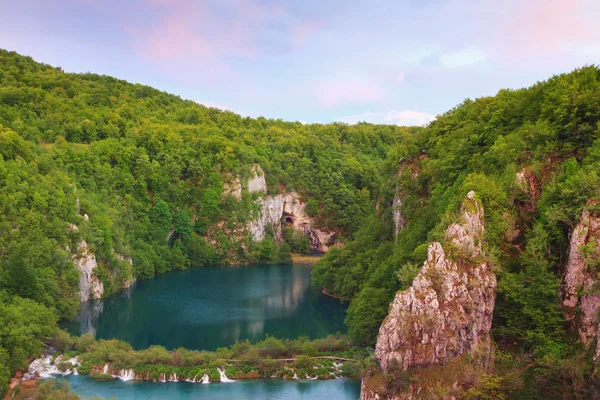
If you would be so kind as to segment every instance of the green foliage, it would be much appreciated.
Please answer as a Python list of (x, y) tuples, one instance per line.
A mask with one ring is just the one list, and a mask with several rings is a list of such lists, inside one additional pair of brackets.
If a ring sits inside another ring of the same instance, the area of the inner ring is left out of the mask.
[(70, 390), (70, 385), (65, 381), (57, 381), (52, 379), (41, 382), (39, 386), (39, 391), (35, 394), (33, 398), (37, 400), (80, 400), (81, 398), (74, 392)]
[(298, 253), (306, 253), (310, 252), (310, 240), (301, 232), (291, 227), (286, 227), (283, 231), (284, 238), (285, 242), (289, 247), (291, 252)]
[(56, 316), (52, 311), (42, 305), (31, 300), (10, 295), (0, 290), (0, 366), (0, 395), (4, 395), (7, 388), (7, 384), (16, 369), (27, 369), (27, 359), (40, 355), (43, 348), (42, 344), (45, 338), (53, 335), (56, 330)]
[(291, 248), (289, 244), (287, 242), (283, 242), (281, 246), (279, 248), (277, 258), (279, 263), (282, 264), (287, 265), (292, 264), (293, 261), (291, 253)]
[(370, 287), (365, 287), (355, 298), (348, 309), (345, 322), (348, 326), (350, 335), (356, 343), (372, 346), (376, 343), (378, 329), (388, 312), (389, 298), (387, 294), (384, 290)]
[[(454, 221), (465, 194), (474, 189), (484, 208), (486, 234), (482, 245), (498, 276), (498, 296), (495, 309), (494, 336), (533, 353), (537, 361), (565, 356), (564, 371), (547, 369), (533, 373), (555, 387), (560, 380), (579, 397), (588, 395), (580, 386), (582, 374), (571, 361), (576, 358), (558, 306), (557, 291), (571, 233), (585, 209), (597, 214), (600, 197), (600, 72), (596, 66), (585, 67), (520, 90), (502, 90), (495, 96), (465, 101), (423, 129), (365, 124), (299, 124), (261, 118), (252, 119), (206, 107), (150, 88), (95, 74), (71, 74), (0, 49), (0, 331), (0, 395), (14, 369), (22, 366), (27, 358), (39, 354), (43, 338), (56, 332), (56, 319), (73, 317), (78, 305), (78, 273), (71, 258), (84, 240), (99, 262), (97, 272), (108, 294), (119, 289), (124, 279), (151, 277), (175, 269), (241, 262), (289, 262), (289, 252), (307, 252), (308, 238), (286, 228), (281, 246), (271, 235), (253, 244), (244, 228), (257, 211), (255, 196), (244, 190), (239, 200), (223, 192), (233, 176), (248, 176), (253, 164), (262, 166), (270, 195), (282, 189), (299, 191), (318, 227), (339, 234), (346, 246), (333, 249), (313, 267), (313, 284), (350, 302), (346, 323), (355, 342), (371, 345), (396, 291), (407, 288), (427, 256), (427, 244), (433, 240), (442, 241), (445, 228)], [(345, 346), (347, 339), (289, 343), (270, 338), (264, 343), (236, 350), (249, 361), (266, 354), (289, 354), (301, 348), (309, 352), (322, 351), (323, 346)], [(131, 362), (129, 349), (113, 343), (98, 344), (87, 338), (71, 340), (60, 338), (68, 350), (90, 351), (92, 360), (109, 359), (124, 365)], [(172, 358), (165, 349), (153, 348), (139, 353), (150, 362), (162, 362)], [(492, 375), (474, 396), (495, 396), (498, 381)], [(589, 268), (597, 267), (597, 251), (588, 247), (582, 248)], [(403, 224), (396, 238), (392, 204), (399, 204)], [(180, 354), (178, 363), (191, 363), (190, 359), (212, 357), (205, 354)], [(527, 179), (517, 183), (516, 174)]]

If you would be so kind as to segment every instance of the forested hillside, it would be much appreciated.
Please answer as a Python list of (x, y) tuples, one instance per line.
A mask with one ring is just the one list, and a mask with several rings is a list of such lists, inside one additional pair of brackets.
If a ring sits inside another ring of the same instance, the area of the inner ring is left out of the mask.
[[(57, 319), (73, 317), (79, 303), (79, 272), (73, 264), (73, 253), (94, 254), (98, 265), (95, 272), (103, 283), (105, 295), (120, 289), (122, 282), (137, 278), (147, 279), (164, 272), (206, 265), (286, 260), (297, 241), (287, 234), (290, 244), (279, 245), (268, 233), (262, 243), (255, 243), (243, 228), (259, 211), (254, 201), (256, 195), (244, 189), (239, 200), (226, 189), (235, 177), (249, 177), (256, 163), (263, 169), (269, 193), (297, 191), (307, 204), (306, 210), (321, 228), (338, 232), (342, 240), (350, 240), (380, 194), (382, 167), (392, 145), (410, 135), (413, 129), (365, 124), (306, 125), (261, 118), (253, 119), (206, 107), (147, 87), (93, 74), (71, 74), (14, 53), (0, 50), (0, 310), (0, 395), (14, 369), (26, 367), (26, 358), (40, 352), (42, 339), (52, 335)], [(88, 248), (81, 249), (82, 239)]]
[[(569, 240), (585, 209), (596, 216), (600, 194), (600, 69), (590, 66), (537, 83), (526, 90), (501, 90), (496, 96), (466, 101), (441, 116), (427, 127), (393, 146), (388, 162), (387, 175), (378, 208), (344, 248), (334, 248), (313, 269), (313, 284), (351, 301), (346, 321), (353, 339), (366, 345), (374, 345), (380, 325), (397, 290), (408, 288), (427, 257), (427, 244), (434, 240), (440, 241), (447, 226), (455, 219), (458, 208), (468, 192), (474, 190), (485, 208), (486, 239), (482, 246), (498, 278), (498, 290), (492, 328), (493, 338), (501, 350), (496, 357), (514, 367), (508, 379), (500, 378), (491, 383), (504, 397), (472, 397), (482, 398), (590, 398), (592, 355), (578, 340), (575, 326), (567, 322), (559, 304), (559, 288), (569, 254)], [(596, 271), (599, 252), (591, 243), (584, 252), (587, 270)], [(598, 280), (593, 288), (578, 289), (589, 295), (597, 294)], [(507, 362), (505, 350), (519, 358)], [(399, 223), (398, 237), (394, 238), (395, 220)]]
[[(600, 211), (600, 69), (590, 66), (537, 83), (526, 89), (501, 91), (495, 96), (465, 101), (423, 129), (365, 124), (312, 124), (240, 117), (143, 86), (93, 74), (73, 74), (0, 49), (0, 397), (14, 371), (26, 367), (28, 358), (41, 352), (44, 339), (57, 334), (57, 320), (73, 317), (79, 304), (80, 273), (73, 260), (92, 252), (97, 260), (96, 273), (107, 295), (120, 289), (124, 280), (147, 279), (168, 271), (208, 265), (288, 260), (290, 250), (306, 249), (301, 240), (288, 233), (280, 243), (271, 231), (261, 242), (255, 242), (245, 227), (260, 213), (256, 194), (243, 187), (239, 200), (230, 190), (236, 177), (247, 180), (260, 165), (270, 194), (298, 192), (317, 227), (337, 234), (344, 247), (333, 247), (313, 268), (313, 287), (341, 297), (350, 304), (346, 320), (350, 335), (357, 345), (373, 346), (396, 291), (408, 288), (426, 260), (430, 241), (441, 241), (467, 193), (473, 190), (485, 210), (485, 240), (481, 246), (498, 280), (492, 335), (496, 345), (496, 370), (470, 394), (475, 398), (589, 398), (594, 382), (593, 350), (580, 342), (575, 326), (580, 314), (568, 321), (558, 299), (573, 232), (586, 212), (596, 217)], [(587, 273), (596, 278), (600, 250), (591, 245), (581, 247)], [(597, 295), (599, 284), (577, 289), (588, 296)], [(400, 385), (396, 375), (387, 375), (387, 385)]]

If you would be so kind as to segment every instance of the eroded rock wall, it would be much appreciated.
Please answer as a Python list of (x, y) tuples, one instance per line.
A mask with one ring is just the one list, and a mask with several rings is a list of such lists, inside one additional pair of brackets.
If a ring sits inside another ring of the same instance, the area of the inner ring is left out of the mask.
[(410, 288), (397, 294), (390, 308), (390, 312), (380, 329), (376, 347), (376, 355), (384, 372), (396, 366), (403, 369), (439, 364), (469, 351), (481, 342), (488, 342), (496, 294), (496, 278), (487, 260), (483, 255), (481, 245), (484, 236), (483, 209), (471, 191), (462, 206), (459, 222), (449, 226), (445, 235), (445, 245), (435, 241), (429, 245), (427, 260)]
[[(595, 270), (590, 264), (594, 262), (600, 250), (600, 216), (593, 215), (587, 209), (583, 211), (580, 221), (575, 228), (571, 237), (568, 258), (563, 276), (561, 288), (561, 299), (566, 318), (574, 323), (582, 342), (587, 345), (591, 345), (593, 341), (598, 339), (599, 330), (597, 314), (600, 307), (600, 294), (598, 276)], [(595, 360), (600, 354), (600, 345), (596, 352)]]
[(97, 267), (97, 263), (95, 255), (90, 251), (86, 241), (82, 240), (78, 245), (78, 252), (73, 255), (73, 260), (80, 273), (80, 298), (83, 303), (91, 299), (101, 299), (104, 293), (104, 286), (101, 280), (96, 276), (95, 271)]
[(254, 241), (259, 241), (265, 238), (267, 231), (270, 227), (274, 230), (275, 236), (278, 240), (282, 240), (282, 226), (288, 226), (302, 232), (307, 236), (311, 244), (311, 250), (324, 252), (328, 250), (334, 240), (334, 233), (326, 232), (315, 227), (314, 222), (308, 215), (305, 210), (305, 203), (301, 201), (300, 195), (296, 192), (284, 193), (272, 196), (267, 195), (267, 187), (263, 170), (256, 164), (252, 169), (252, 174), (247, 183), (247, 188), (250, 193), (259, 193), (258, 203), (259, 205), (259, 214), (254, 220), (249, 223), (248, 228)]

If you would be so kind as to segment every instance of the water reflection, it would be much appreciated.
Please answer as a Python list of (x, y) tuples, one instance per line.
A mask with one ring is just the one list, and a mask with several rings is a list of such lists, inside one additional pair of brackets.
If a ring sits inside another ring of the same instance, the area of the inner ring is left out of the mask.
[(295, 337), (302, 335), (314, 338), (345, 330), (343, 323), (345, 307), (337, 301), (310, 290), (310, 269), (302, 266), (292, 267), (256, 266), (244, 268), (209, 268), (173, 273), (152, 280), (138, 282), (129, 294), (118, 294), (101, 301), (84, 303), (76, 320), (66, 326), (74, 333), (91, 333), (100, 338), (119, 338), (128, 341), (136, 348), (144, 348), (153, 344), (160, 344), (170, 348), (183, 347), (199, 349), (214, 349), (244, 339), (259, 340), (268, 334), (278, 337)]

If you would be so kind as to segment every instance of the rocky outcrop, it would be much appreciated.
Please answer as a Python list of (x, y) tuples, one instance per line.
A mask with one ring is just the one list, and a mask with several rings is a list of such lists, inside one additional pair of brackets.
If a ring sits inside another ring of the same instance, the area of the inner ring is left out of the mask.
[(247, 189), (250, 193), (261, 192), (267, 192), (267, 187), (264, 172), (259, 165), (254, 165), (252, 168), (252, 173), (250, 178), (247, 182)]
[[(86, 241), (82, 240), (78, 244), (77, 252), (71, 257), (80, 273), (80, 298), (83, 303), (91, 299), (101, 299), (104, 293), (104, 287), (102, 282), (96, 275), (94, 271), (97, 267), (97, 263), (95, 255), (90, 250)], [(71, 225), (70, 230), (77, 232), (79, 227)]]
[(399, 232), (403, 229), (405, 222), (404, 216), (403, 216), (402, 212), (403, 198), (400, 185), (397, 185), (396, 188), (395, 195), (392, 202), (392, 216), (394, 224), (394, 228), (395, 238), (397, 240)]
[(80, 272), (80, 296), (82, 303), (91, 299), (101, 299), (104, 293), (104, 287), (102, 282), (96, 275), (94, 271), (97, 267), (96, 256), (89, 250), (87, 242), (84, 240), (78, 244), (79, 249), (78, 253), (74, 257), (74, 261)]
[[(582, 342), (587, 345), (598, 339), (599, 330), (597, 314), (600, 307), (600, 295), (598, 275), (592, 265), (595, 263), (600, 253), (600, 216), (592, 215), (588, 209), (583, 211), (581, 219), (572, 233), (569, 250), (569, 254), (562, 280), (561, 291), (561, 299), (566, 318), (574, 323)], [(600, 356), (600, 346), (596, 352), (595, 360)]]
[(300, 200), (300, 196), (295, 192), (273, 196), (265, 196), (259, 199), (259, 203), (262, 207), (259, 216), (249, 224), (249, 229), (254, 240), (257, 241), (264, 239), (268, 226), (274, 229), (276, 238), (281, 239), (283, 226), (290, 227), (302, 232), (310, 239), (311, 250), (325, 252), (335, 243), (334, 233), (329, 233), (314, 227), (313, 221), (307, 214), (305, 210), (305, 204)]
[(301, 201), (300, 195), (296, 192), (284, 193), (272, 196), (267, 195), (267, 186), (263, 170), (257, 165), (253, 165), (251, 175), (246, 184), (247, 190), (251, 193), (258, 193), (259, 215), (249, 223), (248, 228), (254, 241), (259, 241), (264, 239), (269, 228), (273, 229), (276, 238), (282, 241), (282, 230), (283, 226), (291, 227), (304, 233), (311, 242), (311, 250), (325, 252), (335, 242), (334, 233), (329, 233), (314, 227), (314, 223), (305, 210), (305, 203)]
[(390, 308), (390, 312), (380, 329), (376, 347), (376, 355), (384, 372), (396, 366), (405, 370), (411, 367), (420, 367), (443, 363), (472, 349), (482, 342), (488, 342), (496, 294), (496, 279), (489, 263), (483, 255), (481, 246), (484, 235), (483, 208), (475, 198), (474, 192), (470, 192), (463, 203), (458, 223), (454, 223), (447, 228), (444, 246), (436, 241), (429, 245), (427, 260), (410, 288), (397, 294)]

